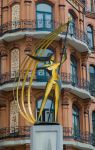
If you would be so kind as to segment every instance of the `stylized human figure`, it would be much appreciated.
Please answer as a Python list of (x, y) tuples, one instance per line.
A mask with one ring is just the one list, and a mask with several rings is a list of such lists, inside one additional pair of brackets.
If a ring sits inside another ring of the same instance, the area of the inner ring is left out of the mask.
[(54, 87), (55, 95), (55, 121), (56, 121), (58, 109), (58, 105), (60, 96), (61, 88), (61, 82), (60, 77), (58, 72), (59, 70), (59, 68), (62, 62), (63, 63), (66, 59), (66, 52), (63, 56), (61, 63), (59, 62), (54, 62), (54, 56), (52, 53), (50, 56), (46, 57), (38, 57), (40, 56), (36, 57), (29, 54), (27, 55), (33, 59), (43, 62), (42, 61), (46, 62), (44, 61), (49, 61), (49, 64), (44, 65), (43, 67), (40, 67), (36, 70), (41, 69), (47, 69), (45, 70), (49, 71), (50, 75), (50, 78), (46, 85), (46, 88), (43, 100), (42, 101), (41, 107), (39, 112), (38, 121), (41, 116), (42, 112), (44, 108), (49, 95), (53, 87)]

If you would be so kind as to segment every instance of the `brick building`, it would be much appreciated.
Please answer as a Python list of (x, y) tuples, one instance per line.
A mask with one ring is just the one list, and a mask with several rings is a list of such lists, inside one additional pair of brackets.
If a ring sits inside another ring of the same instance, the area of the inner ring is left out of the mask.
[[(1, 0), (0, 3), (0, 149), (16, 150), (17, 149), (23, 150), (30, 149), (30, 136), (29, 138), (31, 124), (28, 123), (19, 113), (16, 101), (14, 101), (16, 85), (14, 81), (16, 73), (27, 52), (31, 52), (36, 43), (46, 35), (56, 28), (61, 24), (67, 23), (69, 16), (72, 20), (69, 26), (69, 30), (67, 38), (67, 59), (61, 68), (60, 74), (62, 82), (61, 97), (60, 97), (58, 117), (58, 121), (63, 127), (63, 144), (64, 150), (95, 150), (95, 46), (94, 48), (95, 42), (95, 1), (93, 0), (28, 0)], [(31, 91), (31, 103), (35, 117), (37, 118), (43, 95), (45, 91), (44, 89), (49, 76), (45, 70), (38, 70), (35, 75), (35, 77)], [(48, 47), (46, 55), (49, 53), (54, 53), (55, 58), (56, 62), (60, 60), (61, 56), (62, 44), (62, 38), (64, 42), (64, 36), (67, 32), (64, 32)], [(41, 119), (41, 120), (45, 122), (49, 121), (50, 122), (54, 121), (54, 105), (52, 105), (52, 111), (50, 112), (51, 101), (54, 104), (52, 91), (45, 106)], [(24, 73), (20, 72), (21, 77), (23, 80)], [(32, 65), (30, 72), (31, 73), (33, 67)], [(40, 62), (39, 66), (43, 65)], [(27, 102), (25, 103), (26, 107), (27, 107)], [(26, 72), (27, 65), (25, 69)]]

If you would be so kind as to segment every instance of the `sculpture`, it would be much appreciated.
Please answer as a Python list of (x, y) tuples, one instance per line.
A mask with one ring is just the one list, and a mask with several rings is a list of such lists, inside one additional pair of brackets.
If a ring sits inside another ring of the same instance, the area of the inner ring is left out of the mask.
[[(43, 101), (40, 110), (38, 119), (41, 115), (43, 110), (48, 96), (51, 90), (53, 85), (55, 86), (55, 121), (56, 121), (58, 109), (58, 104), (60, 95), (60, 91), (61, 85), (60, 78), (58, 72), (60, 69), (61, 64), (66, 60), (66, 41), (68, 30), (69, 22), (65, 24), (64, 25), (60, 25), (57, 29), (52, 32), (42, 40), (38, 43), (37, 44), (35, 47), (35, 52), (34, 56), (28, 54), (24, 60), (20, 68), (23, 73), (24, 71), (25, 65), (28, 65), (27, 70), (25, 74), (24, 79), (22, 83), (21, 96), (21, 102), (19, 102), (19, 93), (20, 77), (19, 78), (17, 85), (16, 93), (16, 97), (18, 105), (19, 110), (22, 116), (29, 122), (33, 124), (37, 121), (34, 116), (31, 108), (30, 95), (31, 87), (33, 80), (34, 75), (39, 61), (44, 61), (44, 59), (50, 59), (50, 63), (46, 65), (43, 66), (43, 69), (46, 69), (52, 72), (50, 73), (52, 74), (47, 84), (45, 93)], [(61, 61), (57, 63), (54, 62), (54, 57), (53, 55), (46, 58), (44, 58), (42, 57), (43, 53), (47, 48), (57, 37), (57, 35), (64, 31), (67, 30), (64, 42), (65, 43), (63, 49), (62, 58), (61, 56)], [(32, 72), (31, 75), (29, 83), (27, 92), (28, 98), (27, 103), (28, 101), (28, 111), (26, 110), (24, 100), (24, 93), (26, 80), (29, 73), (30, 68), (33, 63), (35, 64)], [(43, 51), (40, 53), (41, 49)], [(36, 52), (36, 50), (37, 50), (39, 51)], [(31, 56), (32, 60), (30, 58)]]

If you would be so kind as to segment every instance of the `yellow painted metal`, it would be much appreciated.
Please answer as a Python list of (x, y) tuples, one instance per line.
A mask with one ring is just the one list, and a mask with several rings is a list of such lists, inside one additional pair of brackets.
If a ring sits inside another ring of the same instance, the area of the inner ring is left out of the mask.
[[(20, 81), (20, 77), (19, 77), (17, 85), (16, 96), (17, 101), (19, 110), (22, 116), (29, 122), (33, 124), (37, 121), (36, 120), (33, 114), (31, 107), (31, 102), (30, 97), (31, 87), (35, 73), (37, 66), (39, 62), (34, 61), (36, 60), (31, 60), (28, 56), (28, 58), (26, 57), (20, 68), (21, 72), (24, 73), (24, 69), (26, 65), (28, 65), (24, 78), (24, 79), (21, 86), (22, 87), (21, 90), (21, 102), (19, 102), (19, 87), (21, 82)], [(48, 82), (46, 88), (46, 90), (43, 102), (41, 106), (40, 113), (39, 112), (39, 117), (40, 117), (44, 108), (44, 106), (46, 102), (47, 98), (49, 94), (49, 92), (47, 92), (49, 88), (52, 89), (52, 85), (55, 84), (55, 91), (56, 95), (54, 96), (56, 96), (55, 101), (55, 120), (56, 120), (58, 109), (58, 104), (60, 93), (60, 89), (58, 84), (58, 80), (60, 80), (60, 79), (56, 71), (57, 68), (59, 67), (60, 63), (55, 63), (53, 64), (49, 64), (51, 65), (47, 67), (49, 68), (47, 69), (52, 70), (52, 76)], [(35, 47), (35, 52), (35, 56), (42, 56), (44, 52), (51, 43), (57, 38), (58, 34), (59, 34), (64, 31), (66, 30), (67, 24), (63, 24), (65, 25), (61, 25), (55, 30), (47, 36), (45, 36), (47, 37), (39, 42), (41, 43), (37, 43)], [(27, 96), (28, 106), (28, 111), (26, 110), (25, 103), (25, 88), (27, 77), (29, 73), (31, 67), (34, 62), (35, 65), (31, 74), (31, 75), (28, 88), (27, 92), (28, 98)], [(36, 50), (37, 50), (39, 51), (36, 52)], [(55, 83), (55, 78), (56, 80), (57, 82), (56, 81)]]

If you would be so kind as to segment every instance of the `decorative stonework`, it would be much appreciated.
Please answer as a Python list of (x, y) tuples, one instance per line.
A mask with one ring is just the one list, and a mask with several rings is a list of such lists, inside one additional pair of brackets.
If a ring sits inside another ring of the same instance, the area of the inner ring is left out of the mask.
[(16, 4), (12, 6), (12, 29), (15, 29), (19, 27), (20, 13), (20, 5), (18, 4)]
[(16, 48), (20, 49), (20, 44), (19, 46), (18, 42), (14, 42), (16, 41), (13, 42), (8, 44), (10, 49), (11, 50), (12, 50)]
[(28, 36), (27, 34), (26, 39), (26, 45), (25, 52), (30, 52), (32, 48), (33, 43), (33, 39), (32, 36)]
[(15, 48), (15, 49), (11, 51), (11, 77), (14, 78), (16, 74), (17, 70), (18, 72), (19, 66), (19, 49)]
[(19, 111), (18, 110), (18, 106), (17, 102), (13, 100), (13, 101), (10, 102), (10, 131), (11, 133), (14, 132), (14, 128), (15, 130), (16, 131), (17, 131), (18, 123), (18, 117)]
[(32, 0), (24, 0), (24, 3), (32, 3)]
[(84, 114), (88, 114), (89, 112), (89, 108), (90, 110), (91, 103), (88, 103), (84, 105)]
[(68, 98), (64, 97), (64, 100), (62, 101), (62, 105), (69, 105), (69, 101)]
[(8, 2), (8, 7), (10, 7), (16, 4), (20, 4), (21, 0), (12, 0)]
[(88, 57), (90, 55), (86, 52), (82, 52), (81, 57), (83, 67), (84, 66), (86, 66)]
[(2, 41), (0, 43), (0, 52), (2, 57), (5, 56), (7, 56), (7, 51), (5, 43)]

